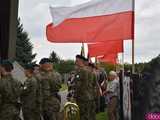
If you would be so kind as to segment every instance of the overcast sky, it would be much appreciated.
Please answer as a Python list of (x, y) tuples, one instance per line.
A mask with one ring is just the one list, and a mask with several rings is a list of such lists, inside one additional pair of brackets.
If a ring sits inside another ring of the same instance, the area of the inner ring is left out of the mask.
[[(29, 34), (30, 39), (34, 46), (34, 52), (38, 54), (37, 55), (36, 59), (39, 61), (41, 57), (48, 57), (50, 53), (54, 50), (62, 59), (73, 59), (76, 54), (80, 53), (80, 50), (81, 44), (59, 44), (51, 43), (46, 40), (46, 36), (45, 32), (47, 23), (48, 25), (51, 21), (51, 16), (49, 12), (49, 6), (52, 5), (59, 5), (57, 6), (65, 5), (69, 6), (70, 5), (74, 5), (89, 1), (90, 0), (19, 0), (19, 17), (21, 18), (21, 22), (23, 23), (25, 31), (27, 31)], [(160, 54), (160, 9), (159, 11), (160, 5), (160, 0), (153, 0), (155, 1), (147, 0), (136, 0), (136, 9), (135, 40), (135, 61), (138, 62), (145, 62), (150, 60)], [(131, 41), (126, 41), (125, 44), (125, 62), (131, 62)]]

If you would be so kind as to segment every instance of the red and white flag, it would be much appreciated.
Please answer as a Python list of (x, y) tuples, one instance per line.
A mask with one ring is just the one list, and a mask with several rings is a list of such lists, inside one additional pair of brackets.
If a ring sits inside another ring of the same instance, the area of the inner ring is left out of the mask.
[(100, 57), (97, 59), (101, 62), (105, 62), (113, 64), (117, 64), (117, 59), (118, 55), (117, 57), (118, 54), (114, 53), (110, 54), (107, 54), (102, 57)]
[(117, 54), (123, 52), (123, 40), (115, 40), (111, 41), (107, 41), (103, 43), (88, 44), (88, 52), (90, 56), (91, 57), (95, 57), (104, 55), (109, 54), (115, 53)]
[(85, 42), (83, 43), (97, 42), (111, 40), (115, 40), (122, 39), (124, 40), (133, 38), (133, 9), (132, 4), (133, 6), (133, 0), (92, 0), (92, 1), (79, 5), (71, 7), (50, 7), (50, 9), (52, 17), (52, 23), (48, 24), (47, 26), (46, 35), (47, 33), (47, 38), (50, 42), (65, 43), (76, 43)]

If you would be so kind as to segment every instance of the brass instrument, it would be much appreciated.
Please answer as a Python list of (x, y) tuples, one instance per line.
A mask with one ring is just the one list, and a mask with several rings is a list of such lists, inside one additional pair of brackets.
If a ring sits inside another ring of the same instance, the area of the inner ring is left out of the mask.
[(78, 105), (76, 103), (68, 102), (67, 102), (64, 107), (64, 120), (80, 120), (80, 116), (79, 109)]

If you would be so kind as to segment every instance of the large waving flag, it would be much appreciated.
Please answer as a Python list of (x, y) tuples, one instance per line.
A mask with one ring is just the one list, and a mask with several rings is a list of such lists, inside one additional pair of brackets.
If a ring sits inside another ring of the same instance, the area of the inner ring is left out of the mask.
[(92, 57), (101, 56), (103, 55), (115, 53), (117, 54), (123, 52), (123, 40), (112, 40), (114, 41), (109, 41), (102, 43), (100, 43), (88, 44), (88, 52), (91, 58)]
[(52, 23), (51, 23), (47, 26), (46, 35), (47, 33), (47, 38), (50, 42), (67, 43), (76, 43), (83, 42), (85, 43), (105, 41), (109, 40), (126, 39), (132, 39), (133, 37), (133, 13), (132, 0), (93, 0), (91, 1), (77, 6), (69, 7), (50, 7), (50, 9), (52, 17)]

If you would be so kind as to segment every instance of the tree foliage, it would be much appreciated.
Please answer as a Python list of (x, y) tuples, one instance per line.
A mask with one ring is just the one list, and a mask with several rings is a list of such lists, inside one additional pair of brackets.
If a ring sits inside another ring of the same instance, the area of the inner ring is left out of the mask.
[[(133, 78), (134, 88), (134, 92), (133, 111), (134, 109), (133, 115), (135, 120), (140, 120), (144, 119), (145, 114), (151, 112), (155, 112), (155, 113), (160, 111), (160, 88), (160, 55), (158, 56), (147, 63), (139, 64), (139, 67), (143, 68), (142, 73), (139, 77), (138, 73), (135, 78), (134, 80)], [(140, 66), (141, 65), (143, 66)], [(142, 107), (139, 107), (140, 106)], [(142, 112), (139, 112), (140, 111)]]
[(36, 55), (37, 54), (33, 54), (33, 46), (31, 42), (30, 41), (29, 36), (28, 38), (28, 34), (25, 30), (24, 32), (23, 26), (20, 22), (20, 19), (18, 19), (17, 31), (17, 35), (16, 48), (16, 61), (17, 61), (23, 66), (26, 64), (34, 62), (35, 61), (33, 61)]
[(57, 54), (56, 52), (52, 51), (49, 57), (50, 60), (54, 63), (59, 63), (60, 62), (60, 58)]
[(108, 73), (113, 70), (116, 70), (116, 65), (111, 64), (107, 63), (102, 63), (104, 62), (100, 63), (100, 67), (103, 67), (107, 73)]
[(60, 73), (62, 74), (69, 73), (74, 70), (75, 66), (75, 64), (73, 60), (60, 60), (60, 62), (55, 64), (54, 63), (54, 68)]

